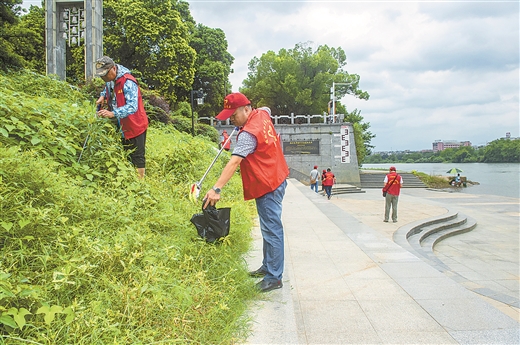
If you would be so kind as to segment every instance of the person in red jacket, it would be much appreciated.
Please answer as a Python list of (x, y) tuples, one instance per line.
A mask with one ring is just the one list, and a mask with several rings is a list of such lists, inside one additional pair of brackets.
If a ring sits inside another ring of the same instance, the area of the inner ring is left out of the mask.
[[(144, 107), (140, 89), (135, 78), (131, 75), (129, 70), (123, 66), (115, 63), (109, 56), (104, 56), (96, 61), (96, 75), (102, 78), (105, 83), (105, 87), (101, 93), (99, 98), (96, 102), (98, 109), (97, 115), (101, 117), (110, 118), (115, 118), (122, 133), (122, 143), (124, 149), (130, 151), (129, 157), (134, 165), (137, 169), (139, 178), (144, 178), (146, 165), (145, 154), (146, 134), (149, 122)], [(101, 109), (101, 105), (106, 103), (109, 109)]]
[(226, 130), (223, 130), (222, 135), (222, 140), (220, 144), (222, 149), (223, 146), (224, 150), (229, 151), (230, 149), (231, 141), (227, 141), (229, 137), (229, 136)]
[(270, 115), (270, 109), (266, 107), (253, 109), (250, 102), (245, 95), (238, 93), (233, 93), (226, 96), (224, 100), (224, 109), (215, 117), (220, 121), (230, 118), (233, 125), (240, 128), (231, 158), (213, 187), (206, 193), (204, 209), (210, 204), (215, 205), (221, 198), (221, 190), (234, 174), (238, 166), (240, 166), (245, 201), (255, 199), (263, 240), (263, 258), (261, 267), (249, 274), (252, 276), (264, 278), (257, 285), (258, 289), (263, 292), (269, 291), (283, 287), (282, 276), (284, 265), (284, 237), (281, 217), (282, 213), (282, 203), (287, 184), (286, 179), (289, 174), (289, 170), (283, 154), (281, 141), (274, 128)]
[(389, 170), (389, 174), (385, 175), (384, 183), (383, 192), (386, 192), (385, 201), (385, 211), (384, 222), (388, 222), (389, 218), (390, 208), (392, 208), (392, 219), (394, 223), (397, 222), (397, 209), (398, 199), (400, 194), (400, 190), (403, 184), (402, 177), (396, 173), (396, 168), (392, 165)]
[(331, 192), (332, 186), (336, 183), (336, 179), (334, 174), (332, 173), (330, 168), (327, 168), (327, 172), (325, 173), (322, 181), (322, 185), (323, 185), (327, 196), (330, 201), (331, 196)]

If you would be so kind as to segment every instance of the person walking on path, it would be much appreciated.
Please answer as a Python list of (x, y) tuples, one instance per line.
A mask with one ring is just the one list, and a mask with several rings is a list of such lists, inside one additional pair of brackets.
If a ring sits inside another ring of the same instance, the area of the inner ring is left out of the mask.
[(222, 149), (223, 146), (224, 150), (229, 151), (230, 149), (231, 142), (229, 141), (227, 141), (229, 137), (229, 136), (226, 130), (223, 130), (222, 135), (222, 140), (220, 144)]
[(221, 190), (231, 178), (239, 165), (243, 184), (244, 200), (255, 199), (260, 222), (260, 227), (263, 239), (263, 259), (261, 267), (250, 273), (251, 276), (264, 278), (256, 285), (260, 291), (265, 292), (283, 287), (282, 278), (284, 266), (284, 235), (281, 217), (282, 213), (282, 203), (287, 184), (286, 179), (289, 174), (289, 169), (283, 154), (280, 138), (277, 134), (271, 120), (269, 108), (265, 107), (257, 109), (253, 109), (250, 102), (245, 95), (237, 92), (227, 95), (224, 100), (224, 109), (215, 117), (222, 121), (230, 118), (233, 125), (240, 128), (235, 146), (230, 160), (224, 168), (220, 176), (212, 188), (206, 194), (204, 208), (210, 205), (215, 205), (220, 199)]
[(330, 200), (332, 187), (336, 182), (336, 179), (334, 174), (332, 173), (330, 168), (327, 168), (327, 172), (325, 173), (322, 182), (322, 186), (323, 184), (328, 199)]
[(386, 192), (385, 199), (385, 211), (384, 222), (388, 222), (389, 218), (390, 208), (392, 208), (392, 220), (394, 223), (397, 222), (397, 211), (398, 199), (400, 194), (400, 190), (403, 184), (402, 177), (396, 173), (396, 169), (394, 166), (390, 166), (389, 173), (385, 176), (384, 183), (383, 192)]
[(325, 189), (323, 183), (324, 178), (325, 180), (325, 173), (327, 172), (326, 169), (323, 169), (321, 174), (322, 186), (321, 185), (322, 189), (320, 190), (324, 191)]
[[(97, 115), (106, 118), (116, 119), (122, 134), (122, 140), (123, 148), (130, 152), (129, 156), (132, 163), (137, 169), (139, 178), (144, 178), (146, 162), (145, 157), (146, 135), (149, 121), (144, 108), (140, 89), (136, 80), (127, 68), (114, 62), (109, 56), (104, 56), (96, 61), (96, 75), (102, 78), (105, 83), (105, 87), (96, 103), (98, 107)], [(100, 109), (104, 102), (108, 105), (108, 109)]]
[(316, 169), (319, 167), (315, 165), (313, 169), (310, 173), (310, 184), (311, 190), (315, 190), (316, 193), (318, 193), (318, 186), (320, 178), (320, 174), (318, 170)]

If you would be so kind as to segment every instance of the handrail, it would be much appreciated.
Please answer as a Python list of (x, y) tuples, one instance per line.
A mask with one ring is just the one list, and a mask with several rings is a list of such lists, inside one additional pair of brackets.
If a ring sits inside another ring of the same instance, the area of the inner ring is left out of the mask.
[[(295, 115), (292, 113), (289, 115), (275, 115), (271, 117), (273, 124), (278, 125), (288, 124), (295, 125), (315, 125), (321, 123), (326, 124), (343, 123), (344, 114), (328, 115), (327, 114), (321, 115)], [(200, 117), (197, 121), (206, 123), (212, 126), (220, 126), (224, 125), (228, 126), (232, 126), (229, 119), (222, 121), (218, 120), (213, 117)], [(311, 120), (316, 118), (324, 119), (323, 121), (317, 122), (311, 122)]]

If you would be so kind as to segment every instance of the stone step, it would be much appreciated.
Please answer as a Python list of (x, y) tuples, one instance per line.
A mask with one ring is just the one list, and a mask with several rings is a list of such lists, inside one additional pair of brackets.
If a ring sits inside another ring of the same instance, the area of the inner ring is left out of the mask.
[[(365, 189), (374, 188), (384, 188), (384, 178), (387, 172), (371, 172), (361, 171), (360, 176), (361, 188), (367, 188)], [(427, 186), (417, 177), (411, 173), (405, 173), (397, 172), (402, 176), (403, 180), (403, 188), (426, 188)]]
[[(353, 193), (366, 193), (360, 188), (352, 185), (344, 184), (337, 184), (332, 187), (331, 195), (335, 195)], [(325, 195), (325, 193), (323, 190), (319, 192), (320, 194)]]
[(445, 214), (420, 221), (408, 224), (398, 229), (393, 236), (394, 241), (403, 247), (412, 252), (417, 254), (442, 272), (447, 271), (448, 267), (437, 258), (434, 253), (434, 246), (445, 238), (473, 230), (477, 224), (474, 219), (458, 212), (451, 211)]

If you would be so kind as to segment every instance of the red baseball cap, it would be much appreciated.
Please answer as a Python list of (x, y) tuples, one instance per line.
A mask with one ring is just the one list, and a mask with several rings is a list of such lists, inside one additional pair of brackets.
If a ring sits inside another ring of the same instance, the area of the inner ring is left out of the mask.
[(314, 169), (317, 169), (319, 167), (316, 165), (315, 164)]
[(232, 116), (236, 109), (242, 106), (250, 105), (251, 103), (246, 96), (241, 93), (237, 92), (238, 93), (232, 93), (227, 95), (224, 100), (224, 108), (216, 117), (216, 119), (221, 120), (225, 120)]
[(389, 170), (392, 171), (396, 171), (396, 168), (393, 166), (391, 166)]

